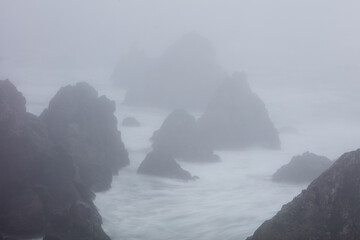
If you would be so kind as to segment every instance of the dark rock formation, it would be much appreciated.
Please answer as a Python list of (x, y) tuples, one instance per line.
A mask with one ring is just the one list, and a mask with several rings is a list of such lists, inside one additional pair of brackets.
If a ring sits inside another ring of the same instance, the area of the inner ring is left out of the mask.
[(146, 106), (171, 109), (177, 108), (194, 109), (203, 109), (213, 93), (226, 75), (224, 70), (217, 63), (214, 49), (209, 41), (195, 33), (190, 33), (180, 39), (167, 49), (163, 55), (154, 63), (151, 65), (151, 69), (145, 68), (140, 63), (138, 72), (147, 71), (147, 74), (140, 74), (145, 78), (141, 80), (137, 77), (138, 83), (128, 85), (128, 89), (124, 103), (129, 105)]
[(293, 157), (289, 163), (283, 166), (279, 169), (277, 171), (271, 178), (275, 181), (296, 183), (304, 183), (313, 181), (316, 178), (323, 172), (330, 167), (332, 163), (331, 160), (323, 156), (319, 156), (309, 152), (307, 152), (301, 155)]
[(122, 126), (129, 127), (138, 127), (140, 126), (140, 122), (136, 119), (132, 117), (126, 117), (128, 118), (124, 118), (122, 122)]
[(105, 190), (109, 188), (112, 180), (112, 175), (117, 173), (120, 168), (129, 164), (128, 154), (121, 139), (121, 135), (117, 128), (117, 120), (114, 115), (115, 109), (115, 103), (104, 96), (98, 97), (96, 90), (86, 83), (79, 83), (73, 86), (68, 86), (61, 88), (50, 102), (48, 108), (42, 113), (40, 117), (46, 125), (48, 130), (50, 139), (73, 158), (79, 169), (79, 173), (82, 180), (86, 185), (97, 191)]
[(226, 80), (217, 91), (209, 103), (205, 112), (198, 122), (202, 137), (204, 141), (208, 141), (213, 145), (215, 149), (240, 149), (248, 147), (257, 146), (272, 149), (280, 149), (280, 142), (277, 131), (274, 127), (270, 119), (264, 104), (258, 96), (252, 92), (243, 74), (236, 73), (230, 78)]
[(0, 82), (0, 236), (14, 236), (14, 239), (22, 239), (26, 237), (35, 237), (51, 235), (63, 240), (109, 240), (108, 236), (104, 233), (101, 227), (102, 220), (92, 201), (94, 196), (92, 192), (82, 183), (72, 159), (60, 149), (56, 147), (48, 137), (47, 129), (37, 117), (26, 112), (25, 99), (8, 80)]
[(193, 177), (189, 172), (181, 168), (181, 166), (169, 155), (163, 152), (157, 150), (153, 150), (155, 151), (150, 152), (143, 161), (140, 165), (137, 171), (138, 174), (143, 174), (175, 179), (188, 180), (196, 179), (198, 177)]
[(283, 206), (281, 210), (271, 219), (262, 224), (248, 240), (302, 240), (306, 239), (319, 240), (351, 240), (360, 239), (360, 150), (343, 154), (328, 170), (310, 184), (308, 188), (299, 195), (291, 202)]
[(221, 160), (218, 156), (214, 154), (210, 146), (201, 141), (197, 125), (195, 118), (186, 112), (185, 110), (180, 109), (172, 112), (165, 120), (159, 130), (155, 131), (151, 139), (153, 144), (153, 148), (165, 152), (175, 158), (187, 161), (206, 162), (213, 162)]

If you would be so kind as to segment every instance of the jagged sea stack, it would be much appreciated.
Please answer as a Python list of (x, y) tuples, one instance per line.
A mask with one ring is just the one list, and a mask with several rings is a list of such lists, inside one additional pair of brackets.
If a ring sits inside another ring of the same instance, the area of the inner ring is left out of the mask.
[(92, 192), (84, 185), (77, 175), (73, 160), (65, 153), (56, 147), (48, 137), (47, 129), (37, 117), (26, 112), (25, 99), (9, 81), (0, 81), (0, 240), (4, 236), (12, 236), (4, 239), (32, 239), (41, 237), (68, 240), (110, 240), (101, 227), (102, 220), (92, 201), (94, 196)]
[(262, 147), (272, 149), (280, 149), (280, 142), (277, 130), (275, 129), (264, 104), (260, 98), (255, 94), (251, 90), (244, 74), (237, 73), (224, 81), (210, 101), (204, 113), (199, 120), (198, 124), (203, 140), (209, 142), (216, 149), (243, 149), (249, 147)]
[(115, 103), (104, 96), (99, 97), (97, 91), (88, 84), (83, 82), (72, 86), (71, 85), (61, 88), (49, 103), (49, 107), (42, 113), (40, 117), (46, 125), (49, 133), (49, 137), (62, 149), (68, 153), (74, 160), (78, 167), (80, 176), (86, 185), (97, 191), (108, 189), (112, 180), (112, 175), (117, 173), (120, 168), (129, 164), (128, 154), (121, 139), (121, 135), (117, 127), (117, 120), (114, 114), (115, 110)]
[(137, 171), (138, 174), (141, 174), (161, 177), (168, 178), (184, 180), (193, 180), (197, 178), (192, 176), (189, 172), (185, 170), (168, 154), (158, 150), (155, 150), (149, 153), (148, 153), (146, 157), (140, 165)]
[[(173, 44), (155, 61), (149, 67), (144, 68), (140, 63), (138, 69), (134, 71), (133, 77), (141, 75), (143, 79), (135, 77), (134, 82), (124, 86), (128, 89), (124, 103), (130, 105), (171, 109), (181, 108), (203, 110), (211, 95), (220, 84), (222, 79), (227, 75), (217, 62), (215, 51), (210, 41), (204, 37), (196, 33), (192, 32), (183, 36)], [(145, 73), (139, 74), (140, 71), (145, 71)], [(130, 75), (128, 78), (133, 79)], [(123, 69), (124, 67), (118, 66)]]
[(312, 181), (319, 176), (323, 172), (330, 167), (332, 163), (331, 160), (326, 157), (317, 155), (309, 152), (306, 152), (301, 155), (296, 156), (292, 158), (290, 162), (279, 169), (276, 172), (272, 177), (273, 181), (293, 183), (308, 183)]
[(305, 190), (292, 201), (282, 207), (281, 211), (276, 214), (272, 219), (263, 223), (248, 240), (302, 240), (306, 239), (319, 240), (353, 240), (360, 239), (360, 149), (355, 151), (343, 154), (332, 166), (310, 184), (308, 188)]
[(161, 127), (157, 131), (156, 130), (151, 138), (153, 149), (158, 149), (169, 154), (173, 157), (181, 160), (197, 162), (215, 162), (221, 160), (218, 156), (214, 154), (210, 145), (207, 145), (207, 142), (202, 141), (200, 137), (197, 124), (196, 119), (184, 110), (182, 109), (178, 109), (169, 114), (169, 115), (164, 121)]

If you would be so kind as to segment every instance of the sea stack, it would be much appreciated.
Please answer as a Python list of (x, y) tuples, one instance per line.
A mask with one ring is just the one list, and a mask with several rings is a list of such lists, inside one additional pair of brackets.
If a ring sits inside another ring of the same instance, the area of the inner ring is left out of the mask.
[(43, 237), (47, 239), (84, 240), (110, 240), (101, 228), (102, 220), (93, 202), (94, 195), (78, 176), (76, 167), (72, 158), (65, 152), (57, 147), (48, 136), (47, 128), (37, 117), (26, 112), (25, 99), (9, 81), (0, 81), (0, 219), (0, 239), (33, 239)]
[(293, 183), (309, 183), (319, 176), (323, 172), (330, 167), (332, 163), (331, 160), (326, 157), (317, 155), (309, 152), (306, 152), (301, 155), (296, 156), (292, 158), (290, 162), (279, 169), (276, 172), (272, 177), (273, 181)]
[(42, 113), (40, 117), (47, 127), (50, 139), (58, 146), (73, 158), (79, 170), (80, 177), (87, 186), (96, 191), (101, 191), (109, 188), (112, 180), (112, 175), (117, 174), (119, 169), (129, 164), (128, 154), (121, 139), (120, 131), (117, 128), (117, 120), (114, 114), (115, 110), (115, 103), (104, 96), (99, 97), (97, 91), (87, 83), (82, 82), (72, 86), (69, 85), (60, 89), (50, 102), (48, 108)]
[(169, 115), (164, 121), (161, 127), (156, 131), (154, 133), (151, 139), (153, 148), (165, 152), (175, 158), (180, 160), (196, 162), (215, 162), (221, 160), (218, 156), (214, 154), (210, 145), (203, 141), (200, 137), (196, 119), (191, 115), (182, 109), (177, 109), (169, 114)]
[[(214, 48), (209, 40), (198, 34), (193, 32), (185, 35), (170, 46), (167, 49), (157, 60), (152, 61), (152, 64), (142, 64), (149, 61), (139, 61), (138, 69), (134, 71), (134, 82), (131, 84), (123, 85), (127, 90), (126, 97), (124, 101), (125, 104), (134, 106), (151, 107), (170, 109), (182, 108), (192, 110), (203, 110), (211, 96), (226, 75), (224, 69), (218, 64)], [(124, 64), (118, 68), (125, 69)], [(125, 77), (119, 77), (119, 81), (126, 81), (120, 79)], [(133, 77), (129, 76), (126, 78), (130, 79)], [(133, 54), (136, 56), (140, 54)]]
[(137, 171), (138, 174), (141, 174), (161, 177), (175, 179), (186, 180), (193, 180), (197, 178), (193, 176), (187, 171), (181, 168), (181, 167), (171, 156), (166, 153), (162, 152), (158, 150), (153, 150), (155, 151), (150, 152), (143, 161), (140, 165)]
[(201, 132), (202, 138), (216, 149), (242, 149), (250, 147), (261, 147), (271, 149), (280, 149), (280, 142), (278, 134), (270, 118), (267, 110), (262, 100), (255, 94), (251, 90), (244, 73), (235, 73), (223, 82), (210, 101), (204, 113), (199, 120), (199, 128)]
[(248, 240), (302, 240), (306, 239), (321, 240), (340, 240), (349, 239), (354, 240), (360, 238), (360, 157), (360, 149), (355, 151), (343, 154), (333, 165), (310, 184), (306, 190), (305, 190), (292, 201), (284, 206), (272, 219), (265, 222), (256, 230), (253, 236), (248, 238)]

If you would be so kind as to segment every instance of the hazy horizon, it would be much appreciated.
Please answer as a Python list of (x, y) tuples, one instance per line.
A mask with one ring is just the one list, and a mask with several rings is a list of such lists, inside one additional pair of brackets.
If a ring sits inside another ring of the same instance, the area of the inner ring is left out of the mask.
[[(198, 0), (172, 1), (159, 0), (149, 1), (125, 1), (117, 0), (97, 1), (93, 0), (57, 1), (34, 0), (30, 1), (12, 0), (0, 0), (0, 31), (2, 38), (0, 42), (0, 64), (15, 63), (22, 66), (35, 67), (71, 68), (75, 70), (83, 68), (114, 68), (127, 51), (135, 46), (143, 50), (151, 57), (156, 57), (162, 54), (166, 48), (187, 32), (195, 32), (209, 39), (215, 47), (219, 62), (230, 74), (235, 71), (245, 71), (251, 81), (263, 84), (283, 83), (322, 88), (330, 88), (332, 84), (355, 88), (359, 87), (358, 79), (360, 75), (360, 35), (358, 29), (360, 3), (356, 1), (287, 1), (283, 0), (267, 1)], [(6, 74), (0, 73), (0, 78), (6, 78)]]

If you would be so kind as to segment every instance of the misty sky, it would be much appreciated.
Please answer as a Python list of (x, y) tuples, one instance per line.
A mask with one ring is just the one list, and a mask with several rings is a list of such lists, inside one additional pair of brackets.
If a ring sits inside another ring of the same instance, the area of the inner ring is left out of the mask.
[(173, 42), (185, 33), (195, 31), (211, 40), (217, 50), (219, 61), (230, 72), (244, 70), (251, 77), (260, 79), (306, 82), (340, 82), (358, 86), (360, 77), (360, 2), (356, 0), (270, 0), (123, 0), (0, 0), (0, 61), (10, 61), (20, 64), (59, 64), (79, 66), (96, 66), (113, 67), (123, 54), (130, 48), (136, 46), (142, 48), (151, 56), (157, 57)]

